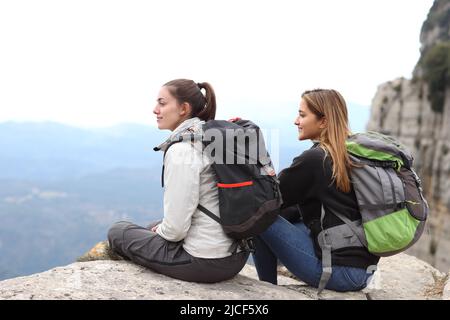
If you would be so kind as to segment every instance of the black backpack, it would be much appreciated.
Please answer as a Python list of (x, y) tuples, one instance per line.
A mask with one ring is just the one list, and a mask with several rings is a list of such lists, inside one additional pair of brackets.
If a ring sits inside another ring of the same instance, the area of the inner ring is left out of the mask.
[[(212, 167), (216, 175), (218, 183), (220, 218), (199, 204), (198, 209), (222, 225), (224, 232), (230, 237), (237, 240), (248, 240), (266, 230), (275, 220), (279, 213), (282, 202), (279, 184), (268, 153), (265, 147), (264, 139), (258, 126), (247, 120), (238, 120), (233, 122), (222, 120), (211, 120), (204, 123), (201, 137), (194, 134), (189, 136), (192, 142), (201, 141), (203, 150), (212, 160)], [(187, 140), (185, 135), (170, 143), (165, 152), (175, 143)], [(240, 241), (247, 247), (251, 241)]]

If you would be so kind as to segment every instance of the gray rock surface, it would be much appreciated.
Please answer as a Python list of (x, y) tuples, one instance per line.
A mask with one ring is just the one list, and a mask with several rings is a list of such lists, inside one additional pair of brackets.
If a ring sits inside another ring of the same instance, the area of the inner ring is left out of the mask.
[(433, 300), (442, 298), (442, 291), (436, 290), (439, 285), (439, 280), (445, 278), (446, 275), (425, 262), (415, 257), (404, 254), (400, 254), (386, 258), (381, 258), (379, 265), (379, 272), (370, 287), (367, 291), (369, 299), (378, 300), (396, 299), (409, 300)]
[(79, 262), (30, 276), (11, 279), (0, 282), (0, 298), (5, 299), (197, 299), (201, 300), (220, 299), (293, 299), (297, 293), (280, 286), (275, 286), (257, 281), (246, 274), (254, 275), (252, 266), (246, 266), (239, 275), (231, 280), (214, 284), (206, 284), (192, 283), (170, 278), (126, 261), (98, 260), (100, 261)]
[[(174, 300), (184, 299), (207, 300), (221, 299), (230, 300), (305, 300), (317, 299), (316, 289), (285, 275), (279, 275), (279, 285), (277, 286), (257, 280), (255, 268), (248, 264), (238, 275), (230, 280), (214, 284), (191, 283), (163, 276), (145, 268), (126, 261), (100, 260), (99, 261), (79, 262), (33, 275), (0, 281), (0, 299), (61, 299), (65, 300), (96, 299), (106, 300), (129, 299)], [(322, 299), (360, 300), (373, 299), (441, 299), (444, 291), (448, 300), (448, 291), (436, 290), (436, 279), (443, 279), (445, 275), (419, 259), (405, 254), (400, 254), (393, 257), (381, 258), (377, 275), (367, 289), (360, 292), (340, 293), (326, 290), (323, 294)]]
[(450, 300), (450, 278), (449, 280), (450, 271), (447, 275), (445, 286), (443, 292), (442, 299), (445, 300)]

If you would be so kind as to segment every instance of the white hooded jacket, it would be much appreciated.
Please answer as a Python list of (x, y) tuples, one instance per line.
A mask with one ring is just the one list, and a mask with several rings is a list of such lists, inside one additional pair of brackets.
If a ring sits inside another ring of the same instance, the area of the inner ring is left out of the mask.
[[(216, 177), (211, 167), (211, 160), (202, 152), (201, 141), (195, 142), (183, 141), (173, 144), (168, 150), (164, 159), (164, 219), (157, 229), (157, 233), (166, 240), (175, 242), (183, 240), (183, 248), (194, 257), (203, 258), (221, 258), (231, 255), (230, 248), (234, 241), (224, 233), (222, 226), (197, 208), (199, 203), (213, 213), (219, 216), (219, 201)], [(195, 117), (185, 121), (178, 126), (167, 140), (158, 147), (164, 152), (171, 142), (176, 140), (185, 133), (201, 134), (201, 127), (205, 122)]]

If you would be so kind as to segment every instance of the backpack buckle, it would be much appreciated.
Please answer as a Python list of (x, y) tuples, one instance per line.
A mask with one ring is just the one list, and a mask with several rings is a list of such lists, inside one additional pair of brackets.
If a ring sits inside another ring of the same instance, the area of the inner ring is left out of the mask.
[(243, 250), (250, 253), (254, 253), (255, 251), (255, 247), (254, 243), (253, 238), (246, 238), (248, 239), (243, 239), (239, 240), (239, 247)]

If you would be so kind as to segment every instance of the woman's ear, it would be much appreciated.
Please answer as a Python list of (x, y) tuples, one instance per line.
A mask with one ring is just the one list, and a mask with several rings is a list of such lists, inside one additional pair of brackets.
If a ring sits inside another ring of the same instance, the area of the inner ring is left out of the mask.
[(320, 129), (324, 129), (326, 128), (328, 124), (327, 120), (325, 116), (324, 116), (321, 118), (321, 122), (319, 126)]
[(180, 112), (180, 116), (187, 116), (191, 114), (192, 110), (192, 109), (191, 105), (187, 102), (183, 102), (181, 105)]

